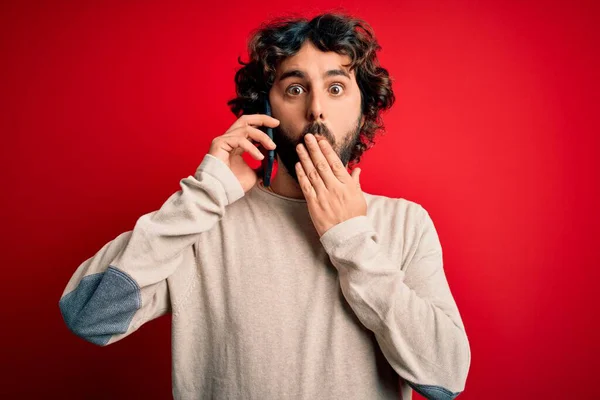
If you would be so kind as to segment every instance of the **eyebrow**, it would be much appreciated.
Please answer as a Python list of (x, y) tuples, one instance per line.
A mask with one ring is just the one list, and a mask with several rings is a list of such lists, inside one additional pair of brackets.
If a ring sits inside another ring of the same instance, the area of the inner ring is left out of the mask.
[[(284, 72), (279, 78), (278, 81), (282, 81), (290, 77), (296, 77), (302, 79), (306, 79), (307, 75), (303, 71), (296, 69)], [(335, 69), (329, 70), (323, 75), (324, 78), (338, 76), (343, 76), (350, 80), (350, 75), (345, 71), (341, 69)]]

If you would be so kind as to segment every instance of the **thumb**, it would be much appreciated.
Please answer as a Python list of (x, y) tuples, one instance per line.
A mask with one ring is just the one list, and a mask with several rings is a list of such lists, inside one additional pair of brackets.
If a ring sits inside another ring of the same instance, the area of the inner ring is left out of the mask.
[(356, 183), (360, 186), (360, 176), (361, 170), (360, 168), (356, 168), (352, 171), (351, 176)]

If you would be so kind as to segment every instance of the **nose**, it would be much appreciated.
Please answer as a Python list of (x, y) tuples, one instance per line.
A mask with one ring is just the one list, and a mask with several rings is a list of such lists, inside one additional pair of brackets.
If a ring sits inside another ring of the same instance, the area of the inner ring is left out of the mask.
[(307, 119), (312, 122), (313, 121), (322, 122), (325, 118), (323, 107), (323, 103), (322, 94), (318, 93), (313, 90), (307, 98), (308, 100), (307, 115)]

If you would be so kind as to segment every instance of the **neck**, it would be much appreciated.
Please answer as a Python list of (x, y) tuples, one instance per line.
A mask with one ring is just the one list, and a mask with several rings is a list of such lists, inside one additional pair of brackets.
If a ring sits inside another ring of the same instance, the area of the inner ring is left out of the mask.
[(278, 162), (278, 169), (276, 174), (273, 178), (270, 186), (273, 192), (279, 195), (290, 198), (297, 199), (305, 199), (304, 195), (299, 185), (289, 174), (281, 162)]

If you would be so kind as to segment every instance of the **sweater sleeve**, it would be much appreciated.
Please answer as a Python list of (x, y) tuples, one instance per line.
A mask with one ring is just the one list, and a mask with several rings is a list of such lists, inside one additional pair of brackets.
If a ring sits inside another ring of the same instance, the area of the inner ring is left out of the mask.
[(158, 210), (141, 216), (136, 222), (132, 231), (122, 233), (106, 244), (93, 256), (82, 263), (73, 274), (59, 300), (59, 308), (67, 327), (76, 335), (92, 343), (102, 346), (113, 343), (129, 335), (146, 322), (170, 312), (171, 308), (167, 278), (181, 265), (194, 262), (193, 246), (201, 233), (210, 230), (224, 215), (226, 206), (244, 196), (243, 188), (231, 170), (219, 159), (207, 153), (193, 176), (188, 176), (180, 181), (180, 190), (170, 196)]
[(451, 293), (444, 271), (441, 245), (432, 221), (426, 210), (419, 206), (420, 218), (416, 233), (415, 248), (407, 250), (414, 255), (406, 261), (408, 266), (401, 271), (400, 262), (391, 259), (381, 251), (377, 233), (366, 216), (354, 217), (329, 229), (320, 239), (332, 262), (338, 271), (342, 293), (361, 322), (374, 333), (382, 352), (392, 367), (416, 392), (429, 399), (453, 399), (464, 390), (471, 359), (469, 342), (456, 304)]

